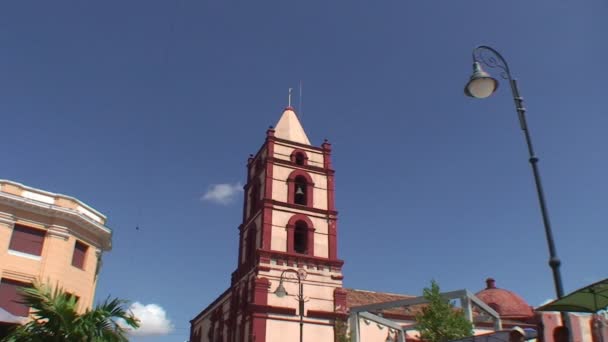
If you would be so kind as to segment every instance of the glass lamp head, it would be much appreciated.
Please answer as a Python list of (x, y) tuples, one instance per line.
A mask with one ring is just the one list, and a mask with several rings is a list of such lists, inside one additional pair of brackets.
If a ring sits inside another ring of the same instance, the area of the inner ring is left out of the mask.
[(280, 298), (284, 297), (288, 294), (286, 290), (283, 285), (283, 282), (281, 281), (275, 291), (275, 295)]
[(473, 73), (465, 87), (465, 95), (476, 98), (484, 98), (488, 97), (494, 93), (498, 87), (498, 81), (490, 76), (488, 73), (483, 70), (478, 61), (473, 64)]

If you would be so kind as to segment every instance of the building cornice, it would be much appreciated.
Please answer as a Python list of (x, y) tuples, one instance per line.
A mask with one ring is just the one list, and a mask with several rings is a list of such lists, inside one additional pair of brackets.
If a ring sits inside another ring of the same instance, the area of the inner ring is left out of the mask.
[(63, 207), (53, 204), (46, 203), (23, 197), (0, 191), (0, 202), (11, 207), (18, 208), (39, 214), (49, 217), (59, 217), (67, 220), (81, 227), (83, 227), (100, 239), (102, 250), (111, 250), (111, 239), (112, 233), (111, 229), (96, 221), (83, 213), (73, 209)]
[(85, 203), (71, 196), (66, 195), (57, 193), (54, 193), (39, 189), (27, 186), (23, 184), (9, 180), (4, 179), (0, 179), (0, 185), (4, 183), (19, 187), (24, 190), (36, 193), (55, 198), (58, 197), (69, 200), (74, 202), (97, 215), (105, 222), (107, 221), (107, 217), (95, 209), (91, 207)]

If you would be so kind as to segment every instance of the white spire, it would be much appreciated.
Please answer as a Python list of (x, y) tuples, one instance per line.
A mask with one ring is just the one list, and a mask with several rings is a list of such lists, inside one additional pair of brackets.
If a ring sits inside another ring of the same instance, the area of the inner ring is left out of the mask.
[(275, 137), (282, 139), (304, 144), (311, 145), (309, 140), (297, 116), (292, 107), (287, 107), (284, 111), (281, 117), (275, 127)]

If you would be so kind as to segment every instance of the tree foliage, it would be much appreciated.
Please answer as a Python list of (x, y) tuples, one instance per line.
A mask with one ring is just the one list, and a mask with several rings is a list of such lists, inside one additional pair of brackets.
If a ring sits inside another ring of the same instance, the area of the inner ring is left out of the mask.
[(440, 288), (436, 281), (432, 280), (430, 288), (425, 288), (423, 294), (424, 298), (429, 301), (428, 305), (423, 308), (421, 313), (416, 316), (417, 326), (423, 340), (431, 342), (444, 342), (473, 335), (473, 325), (465, 317), (462, 311), (457, 309), (450, 301), (442, 297), (440, 292)]
[(119, 323), (120, 321), (125, 326), (135, 328), (139, 326), (138, 320), (131, 314), (127, 312), (122, 306), (128, 302), (122, 300), (108, 298), (93, 309), (80, 314), (77, 309), (77, 297), (65, 292), (59, 288), (51, 288), (41, 284), (35, 284), (30, 288), (21, 289), (23, 302), (32, 309), (32, 319), (24, 325), (18, 327), (7, 336), (3, 341), (8, 342), (97, 342), (105, 341), (112, 342), (127, 342), (126, 331)]
[(350, 334), (348, 330), (348, 325), (346, 321), (340, 319), (335, 321), (334, 329), (336, 338), (335, 339), (336, 342), (350, 342), (351, 340)]

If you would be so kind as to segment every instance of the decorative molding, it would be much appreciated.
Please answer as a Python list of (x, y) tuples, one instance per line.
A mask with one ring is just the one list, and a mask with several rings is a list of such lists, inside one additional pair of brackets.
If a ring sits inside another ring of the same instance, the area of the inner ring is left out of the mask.
[(270, 250), (257, 250), (260, 255), (279, 260), (280, 259), (286, 260), (288, 266), (292, 266), (294, 261), (304, 264), (309, 263), (316, 264), (329, 265), (332, 270), (339, 272), (345, 261), (338, 259), (331, 259), (320, 257), (306, 255), (300, 254), (294, 254), (285, 252)]
[(309, 206), (300, 205), (291, 203), (265, 199), (264, 202), (267, 203), (277, 206), (280, 206), (292, 209), (302, 210), (303, 211), (307, 211), (319, 214), (327, 215), (332, 216), (337, 216), (338, 212), (336, 211), (320, 209)]
[(277, 142), (284, 144), (288, 147), (300, 147), (314, 151), (319, 152), (323, 152), (323, 149), (319, 147), (314, 146), (296, 142), (280, 138), (274, 137), (272, 138)]
[(335, 174), (335, 170), (331, 169), (326, 169), (322, 167), (308, 164), (309, 165), (299, 165), (292, 162), (288, 160), (275, 157), (269, 157), (268, 160), (273, 164), (295, 169), (299, 169), (312, 172), (316, 174), (327, 176)]
[(36, 281), (36, 276), (21, 272), (8, 269), (6, 269), (2, 271), (1, 277), (4, 278), (8, 278), (17, 281), (27, 283), (32, 283)]
[(250, 303), (247, 308), (249, 312), (256, 313), (266, 313), (266, 314), (270, 313), (274, 314), (291, 315), (296, 315), (296, 309), (287, 307), (280, 307), (268, 305), (262, 305)]
[(33, 255), (28, 253), (21, 252), (9, 249), (8, 251), (7, 249), (7, 254), (11, 255), (25, 258), (33, 260), (40, 261), (42, 260), (42, 257), (37, 255)]
[(328, 319), (346, 319), (348, 318), (348, 314), (344, 313), (327, 311), (317, 310), (307, 310), (307, 317), (315, 318)]
[(71, 196), (66, 195), (57, 193), (54, 193), (39, 189), (27, 186), (23, 184), (16, 182), (4, 179), (0, 179), (0, 186), (4, 183), (9, 184), (21, 188), (22, 191), (27, 191), (55, 198), (56, 197), (60, 197), (64, 199), (70, 200), (85, 208), (102, 217), (105, 222), (108, 218), (98, 211), (81, 201)]
[(111, 229), (81, 213), (76, 210), (27, 199), (16, 195), (0, 192), (0, 202), (8, 205), (12, 207), (43, 215), (47, 217), (54, 218), (58, 217), (69, 221), (91, 232), (102, 241), (103, 247), (107, 250), (111, 249), (111, 239), (112, 233)]
[(62, 239), (66, 241), (68, 240), (71, 235), (70, 232), (69, 228), (61, 226), (55, 225), (53, 225), (48, 228), (47, 233), (48, 236)]
[(12, 229), (12, 227), (14, 224), (16, 220), (15, 216), (11, 214), (3, 212), (0, 212), (0, 223), (4, 223), (8, 225), (8, 227)]
[(261, 272), (269, 272), (271, 271), (271, 267), (265, 266), (257, 266), (257, 270)]

